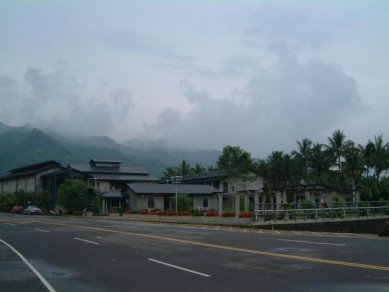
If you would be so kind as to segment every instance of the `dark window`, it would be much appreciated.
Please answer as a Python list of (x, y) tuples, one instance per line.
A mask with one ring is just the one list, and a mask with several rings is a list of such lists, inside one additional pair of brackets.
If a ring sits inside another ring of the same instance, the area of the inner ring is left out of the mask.
[(213, 182), (213, 187), (216, 189), (220, 188), (219, 187), (219, 182)]
[(228, 182), (224, 182), (223, 185), (223, 192), (228, 192)]
[(208, 202), (209, 204), (208, 200), (208, 197), (203, 197), (203, 208), (208, 208)]
[(154, 209), (155, 206), (154, 201), (154, 197), (148, 197), (148, 208), (150, 209)]

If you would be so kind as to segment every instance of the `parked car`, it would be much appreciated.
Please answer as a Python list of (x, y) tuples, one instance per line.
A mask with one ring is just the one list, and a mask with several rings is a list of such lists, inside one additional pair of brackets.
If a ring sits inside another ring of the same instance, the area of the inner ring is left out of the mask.
[(15, 205), (15, 206), (11, 208), (11, 213), (16, 214), (22, 214), (23, 212), (23, 207), (21, 206)]
[(33, 214), (37, 214), (41, 215), (42, 214), (42, 210), (39, 208), (35, 206), (29, 206), (23, 210), (23, 214), (27, 214), (29, 215)]

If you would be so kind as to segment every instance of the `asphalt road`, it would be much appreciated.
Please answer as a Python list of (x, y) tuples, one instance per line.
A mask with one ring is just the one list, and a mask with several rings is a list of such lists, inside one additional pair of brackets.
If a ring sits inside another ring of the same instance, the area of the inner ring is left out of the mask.
[[(231, 227), (160, 224), (81, 218), (32, 216), (0, 214), (0, 291), (100, 291), (389, 291), (389, 239), (372, 235), (260, 230)], [(25, 258), (25, 263), (12, 248)]]

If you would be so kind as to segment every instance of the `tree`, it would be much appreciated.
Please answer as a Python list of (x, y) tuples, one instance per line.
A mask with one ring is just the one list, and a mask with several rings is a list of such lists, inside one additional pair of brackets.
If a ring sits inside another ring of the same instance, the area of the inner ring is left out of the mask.
[(250, 179), (250, 174), (252, 170), (252, 163), (251, 154), (247, 152), (239, 147), (230, 146), (224, 147), (222, 153), (217, 162), (218, 169), (226, 175), (232, 192), (234, 192), (238, 182), (248, 180)]
[(44, 211), (48, 211), (51, 209), (52, 205), (52, 197), (50, 193), (51, 192), (45, 191), (38, 193), (37, 200), (38, 202), (38, 206), (42, 208)]
[(86, 206), (86, 197), (85, 190), (89, 188), (89, 186), (86, 182), (79, 180), (67, 180), (60, 185), (58, 193), (58, 203), (65, 208), (68, 213), (71, 214), (77, 213), (81, 213)]
[(354, 191), (357, 183), (361, 177), (364, 169), (364, 161), (361, 149), (356, 147), (349, 147), (345, 152), (344, 154), (345, 160), (343, 163), (342, 169), (344, 173), (346, 178), (351, 181), (352, 189)]
[(304, 139), (300, 141), (297, 141), (298, 149), (297, 151), (293, 151), (292, 154), (293, 155), (297, 158), (298, 164), (300, 164), (302, 168), (302, 177), (306, 183), (308, 179), (308, 177), (309, 159), (310, 159), (312, 147), (312, 141), (307, 138)]
[(328, 171), (331, 164), (331, 157), (329, 152), (324, 150), (323, 148), (324, 148), (323, 144), (318, 143), (314, 143), (312, 147), (310, 158), (310, 166), (312, 169), (312, 174), (316, 183), (323, 183), (323, 178), (324, 174)]
[(269, 155), (266, 161), (266, 177), (269, 188), (278, 188), (282, 189), (286, 187), (290, 182), (297, 180), (299, 176), (298, 174), (296, 160), (289, 154), (284, 153), (281, 151), (275, 151), (270, 155)]
[(329, 145), (327, 147), (332, 156), (334, 157), (335, 163), (338, 167), (338, 173), (342, 172), (341, 171), (341, 158), (344, 154), (347, 148), (353, 146), (353, 142), (349, 140), (346, 140), (346, 136), (341, 130), (337, 130), (333, 132), (332, 136), (328, 138)]
[[(190, 211), (193, 207), (193, 198), (186, 194), (178, 194), (177, 199), (177, 211)], [(176, 202), (174, 198), (171, 199), (171, 204), (174, 210), (175, 210), (175, 206)]]
[(21, 190), (16, 191), (14, 195), (15, 195), (16, 204), (24, 207), (28, 205), (28, 202), (32, 203), (33, 195), (30, 193), (25, 192), (23, 189), (19, 189)]
[(179, 169), (179, 173), (178, 175), (182, 176), (189, 175), (191, 171), (191, 167), (189, 163), (185, 160), (181, 160), (183, 161), (180, 164)]
[(380, 178), (381, 173), (385, 170), (389, 169), (389, 143), (384, 143), (383, 137), (384, 136), (380, 135), (378, 136), (374, 136), (374, 142), (369, 140), (370, 145), (373, 145), (372, 150), (372, 161), (371, 161), (375, 176), (375, 177), (378, 181)]
[(179, 175), (179, 171), (177, 167), (173, 168), (174, 167), (167, 167), (163, 173), (163, 175), (161, 179), (164, 180), (170, 180), (172, 176), (177, 176)]
[(196, 163), (194, 167), (192, 167), (190, 171), (192, 175), (193, 174), (197, 174), (205, 172), (207, 170), (200, 164), (202, 163)]

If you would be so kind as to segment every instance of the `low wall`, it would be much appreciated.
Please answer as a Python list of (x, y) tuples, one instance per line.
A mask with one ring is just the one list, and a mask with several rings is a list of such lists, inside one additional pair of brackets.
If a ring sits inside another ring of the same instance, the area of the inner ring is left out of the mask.
[(259, 225), (258, 224), (258, 228), (265, 229), (284, 230), (305, 231), (328, 232), (353, 233), (380, 234), (387, 233), (384, 235), (389, 235), (389, 231), (385, 229), (387, 229), (389, 225), (389, 217), (385, 218), (369, 219), (356, 220), (330, 221), (312, 222), (290, 223), (275, 224), (271, 223)]
[[(351, 220), (339, 220), (306, 222), (308, 221), (288, 223), (284, 221), (274, 222), (265, 222), (261, 223), (257, 222), (253, 223), (251, 218), (242, 218), (236, 219), (233, 217), (211, 217), (201, 216), (197, 217), (187, 216), (167, 216), (151, 215), (129, 214), (124, 214), (120, 217), (119, 214), (110, 214), (109, 218), (112, 218), (132, 221), (155, 222), (172, 223), (214, 225), (236, 225), (254, 228), (266, 229), (283, 230), (305, 231), (328, 232), (351, 233), (382, 234), (389, 235), (389, 216), (378, 218), (371, 218)], [(388, 225), (384, 226), (387, 221)]]
[(196, 216), (167, 216), (151, 215), (129, 214), (124, 214), (120, 217), (119, 214), (110, 214), (109, 217), (114, 218), (121, 218), (127, 220), (139, 221), (154, 222), (176, 223), (199, 224), (226, 225), (249, 225), (252, 220), (251, 218), (242, 218), (236, 219), (233, 217), (218, 217)]

